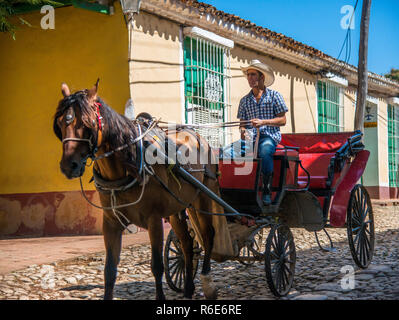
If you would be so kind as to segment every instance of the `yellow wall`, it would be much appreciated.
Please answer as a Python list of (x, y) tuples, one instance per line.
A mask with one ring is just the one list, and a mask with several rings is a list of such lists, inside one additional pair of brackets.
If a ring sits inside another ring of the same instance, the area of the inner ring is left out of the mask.
[[(99, 76), (100, 80), (99, 95), (112, 107), (122, 113), (126, 102), (129, 98), (127, 30), (120, 7), (116, 2), (115, 15), (111, 16), (72, 7), (72, 6), (55, 9), (55, 30), (41, 30), (39, 21), (43, 16), (39, 11), (21, 16), (31, 23), (33, 27), (22, 26), (17, 30), (15, 42), (9, 34), (0, 33), (0, 147), (1, 152), (0, 173), (0, 194), (77, 190), (80, 186), (78, 180), (68, 180), (60, 173), (59, 164), (62, 151), (61, 144), (52, 132), (52, 119), (61, 96), (60, 85), (65, 81), (73, 91), (91, 87)], [(89, 179), (90, 173), (85, 173), (85, 180)]]

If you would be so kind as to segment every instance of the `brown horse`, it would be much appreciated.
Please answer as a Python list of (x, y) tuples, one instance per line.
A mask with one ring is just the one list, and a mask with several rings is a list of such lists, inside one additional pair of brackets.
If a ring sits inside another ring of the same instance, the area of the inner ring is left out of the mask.
[[(200, 150), (211, 151), (206, 141), (189, 129), (166, 131), (156, 127), (148, 131), (137, 121), (132, 121), (114, 111), (97, 95), (98, 81), (91, 90), (86, 89), (71, 94), (67, 84), (62, 84), (61, 90), (64, 97), (59, 103), (54, 119), (53, 129), (56, 135), (63, 143), (63, 151), (60, 167), (64, 175), (69, 179), (81, 177), (85, 171), (86, 161), (90, 156), (94, 161), (93, 172), (103, 211), (103, 232), (106, 251), (106, 257), (104, 273), (105, 285), (104, 299), (112, 299), (121, 249), (122, 232), (129, 223), (148, 230), (152, 251), (151, 268), (155, 279), (157, 299), (165, 299), (162, 287), (162, 278), (164, 269), (162, 257), (163, 243), (163, 228), (162, 219), (168, 217), (172, 227), (181, 242), (185, 260), (185, 272), (184, 297), (191, 298), (195, 289), (192, 275), (193, 241), (188, 231), (186, 219), (180, 213), (186, 209), (187, 203), (191, 205), (190, 214), (195, 214), (199, 221), (201, 236), (203, 240), (204, 258), (201, 279), (205, 297), (209, 299), (216, 299), (216, 289), (213, 285), (210, 275), (210, 264), (214, 235), (211, 216), (198, 213), (196, 209), (213, 212), (212, 201), (194, 187), (170, 171), (170, 165), (161, 163), (148, 165), (142, 158), (144, 142), (149, 146), (157, 145), (163, 137), (178, 147), (183, 146), (188, 150)], [(213, 191), (218, 194), (218, 180), (205, 174), (204, 165), (192, 163), (192, 175)], [(216, 173), (216, 165), (207, 165), (208, 171)], [(185, 131), (184, 136), (175, 133)], [(132, 203), (136, 205), (123, 206)]]

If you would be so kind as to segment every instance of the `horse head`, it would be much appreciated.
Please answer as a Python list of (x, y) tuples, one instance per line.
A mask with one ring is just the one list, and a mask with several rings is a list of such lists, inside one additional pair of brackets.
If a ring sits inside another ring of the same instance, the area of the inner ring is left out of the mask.
[(83, 175), (87, 159), (94, 156), (98, 147), (101, 143), (101, 137), (102, 125), (98, 101), (97, 103), (98, 80), (92, 89), (81, 90), (71, 94), (68, 86), (63, 82), (61, 89), (64, 98), (59, 103), (54, 117), (53, 128), (55, 134), (63, 144), (63, 152), (60, 164), (61, 172), (69, 179), (79, 177)]

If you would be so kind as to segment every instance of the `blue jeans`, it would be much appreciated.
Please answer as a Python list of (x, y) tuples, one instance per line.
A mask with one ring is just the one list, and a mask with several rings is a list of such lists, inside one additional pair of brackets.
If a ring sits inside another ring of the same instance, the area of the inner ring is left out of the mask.
[(270, 136), (266, 135), (260, 135), (259, 139), (258, 152), (258, 157), (262, 159), (262, 172), (264, 175), (273, 173), (273, 156), (276, 150), (276, 143)]
[[(273, 169), (273, 156), (276, 150), (276, 144), (274, 140), (270, 136), (266, 135), (261, 135), (259, 138), (258, 153), (258, 157), (262, 159), (262, 172), (264, 175), (272, 173)], [(226, 147), (220, 149), (220, 156), (223, 158), (231, 158), (244, 157), (246, 152), (250, 151), (248, 147), (245, 143), (245, 140), (240, 140), (231, 144)]]

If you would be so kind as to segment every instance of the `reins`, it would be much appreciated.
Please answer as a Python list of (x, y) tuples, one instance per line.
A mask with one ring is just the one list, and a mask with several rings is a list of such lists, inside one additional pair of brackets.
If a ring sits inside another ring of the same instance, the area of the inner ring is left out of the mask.
[[(135, 120), (138, 127), (139, 135), (131, 141), (115, 149), (95, 157), (99, 144), (98, 138), (102, 131), (104, 124), (99, 108), (100, 104), (96, 102), (96, 113), (98, 126), (97, 137), (97, 142), (95, 146), (92, 140), (93, 135), (88, 139), (71, 137), (63, 139), (62, 143), (70, 141), (83, 142), (88, 143), (90, 148), (90, 154), (83, 160), (84, 166), (88, 158), (92, 158), (92, 163), (99, 160), (109, 157), (114, 154), (140, 142), (140, 162), (139, 175), (142, 176), (142, 188), (139, 196), (137, 200), (133, 202), (124, 204), (117, 204), (116, 193), (125, 191), (137, 184), (138, 179), (134, 178), (129, 184), (118, 187), (108, 187), (101, 184), (94, 178), (97, 191), (110, 193), (110, 207), (105, 207), (97, 205), (90, 201), (86, 195), (83, 186), (82, 179), (80, 176), (80, 185), (82, 194), (85, 200), (91, 205), (96, 208), (104, 210), (111, 210), (116, 218), (125, 230), (126, 228), (130, 233), (134, 233), (128, 227), (131, 223), (127, 217), (122, 212), (117, 210), (138, 204), (141, 201), (144, 194), (146, 182), (146, 171), (156, 179), (167, 192), (171, 194), (174, 199), (187, 208), (191, 208), (203, 214), (222, 216), (245, 216), (252, 219), (256, 219), (252, 215), (232, 213), (213, 213), (194, 208), (191, 204), (185, 202), (172, 192), (164, 182), (157, 176), (152, 168), (146, 166), (143, 157), (143, 138), (147, 135), (160, 123), (169, 124), (168, 128), (170, 129), (170, 124), (159, 119), (151, 119), (151, 122), (144, 132), (141, 132), (141, 124)], [(238, 121), (234, 122), (227, 122), (215, 124), (214, 123), (198, 125), (171, 124), (183, 128), (215, 128), (230, 127), (250, 124), (250, 121)]]

